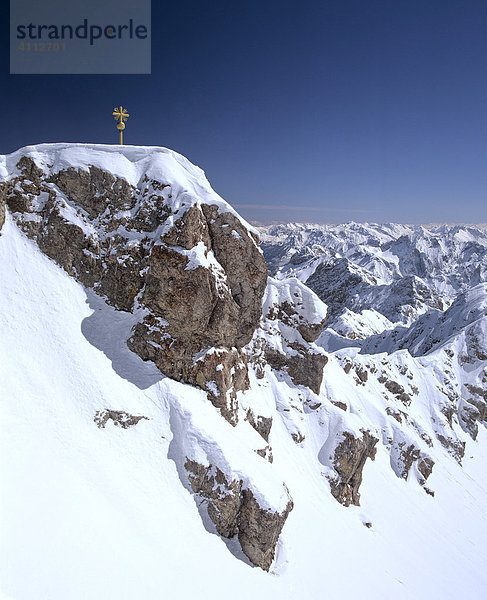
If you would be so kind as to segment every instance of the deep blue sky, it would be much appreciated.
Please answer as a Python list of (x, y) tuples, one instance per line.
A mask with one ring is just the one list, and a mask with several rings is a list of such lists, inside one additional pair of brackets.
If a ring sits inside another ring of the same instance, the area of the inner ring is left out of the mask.
[(126, 143), (167, 146), (182, 153), (204, 169), (214, 188), (249, 220), (336, 222), (350, 221), (447, 222), (487, 222), (487, 3), (483, 0), (408, 0), (258, 1), (152, 2), (152, 75), (104, 76), (8, 75), (8, 7), (3, 7), (0, 103), (1, 115), (0, 154), (34, 143), (59, 141), (116, 143), (112, 106), (123, 104), (131, 113), (126, 132)]

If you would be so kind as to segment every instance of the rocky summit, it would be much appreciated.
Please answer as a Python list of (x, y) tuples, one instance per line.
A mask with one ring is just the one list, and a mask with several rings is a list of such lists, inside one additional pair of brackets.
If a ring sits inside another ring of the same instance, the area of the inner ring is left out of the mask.
[[(17, 224), (27, 236), (36, 241), (41, 250), (85, 286), (90, 288), (119, 310), (138, 313), (141, 318), (135, 326), (128, 346), (145, 360), (151, 360), (169, 377), (206, 388), (212, 400), (232, 423), (238, 418), (235, 403), (236, 392), (249, 386), (245, 358), (241, 350), (251, 339), (260, 318), (262, 297), (266, 286), (267, 266), (257, 243), (257, 237), (226, 204), (215, 196), (213, 205), (210, 190), (186, 189), (170, 173), (185, 170), (194, 178), (196, 169), (175, 153), (156, 151), (145, 158), (144, 173), (129, 181), (88, 162), (79, 167), (59, 165), (74, 149), (58, 147), (55, 151), (54, 165), (49, 164), (49, 149), (42, 154), (27, 152), (15, 163), (16, 175), (2, 183), (2, 195)], [(102, 149), (93, 149), (93, 153), (103, 156)]]
[[(10, 520), (1, 527), (11, 555), (5, 573), (5, 593), (12, 598), (158, 598), (184, 584), (189, 598), (203, 586), (215, 598), (363, 597), (368, 598), (472, 598), (487, 585), (480, 549), (487, 534), (484, 460), (487, 456), (487, 235), (483, 227), (347, 224), (342, 226), (288, 225), (254, 228), (212, 189), (202, 170), (179, 154), (165, 148), (42, 143), (0, 158), (1, 375), (4, 428), (2, 447), (10, 458), (1, 475)], [(35, 581), (35, 597), (29, 581), (13, 565), (22, 563)], [(448, 578), (453, 569), (465, 574), (464, 587)], [(64, 574), (51, 594), (54, 572)]]

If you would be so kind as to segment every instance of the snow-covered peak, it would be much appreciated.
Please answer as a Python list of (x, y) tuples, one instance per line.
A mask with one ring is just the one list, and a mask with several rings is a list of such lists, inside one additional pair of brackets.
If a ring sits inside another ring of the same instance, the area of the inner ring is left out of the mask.
[(487, 354), (487, 340), (484, 332), (487, 328), (487, 283), (482, 283), (463, 293), (459, 294), (450, 307), (446, 311), (431, 310), (420, 317), (408, 328), (400, 326), (377, 335), (371, 335), (362, 345), (362, 352), (366, 353), (377, 352), (392, 352), (402, 349), (408, 349), (413, 356), (420, 356), (446, 346), (453, 342), (456, 336), (462, 332), (471, 330), (471, 325), (482, 331), (479, 335), (469, 335), (470, 338), (476, 337), (474, 351), (470, 345), (470, 353), (472, 358), (477, 354)]
[[(443, 310), (461, 293), (487, 279), (487, 228), (482, 225), (477, 226), (443, 225), (417, 226), (394, 224), (385, 225), (348, 223), (344, 225), (274, 225), (260, 229), (262, 246), (272, 274), (278, 278), (294, 276), (308, 285), (328, 304), (330, 311), (329, 327), (346, 310), (359, 313), (365, 310), (375, 310), (394, 323), (408, 325), (431, 308)], [(346, 321), (351, 322), (349, 314)]]
[(142, 188), (147, 179), (168, 184), (173, 191), (174, 204), (179, 207), (178, 200), (190, 206), (195, 203), (217, 205), (222, 212), (230, 212), (242, 222), (246, 228), (256, 233), (255, 229), (248, 223), (224, 200), (212, 188), (202, 169), (194, 165), (184, 156), (167, 148), (155, 146), (108, 145), (96, 144), (65, 143), (55, 143), (26, 146), (8, 155), (0, 156), (0, 182), (21, 174), (17, 165), (22, 157), (32, 159), (37, 167), (47, 176), (56, 174), (67, 169), (80, 169), (86, 171), (91, 167), (95, 167), (125, 181), (135, 188)]

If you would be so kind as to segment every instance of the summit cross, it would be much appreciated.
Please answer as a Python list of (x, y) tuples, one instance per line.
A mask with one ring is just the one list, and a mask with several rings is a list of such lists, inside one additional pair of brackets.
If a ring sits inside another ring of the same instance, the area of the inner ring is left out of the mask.
[(112, 114), (117, 121), (118, 121), (116, 126), (119, 131), (120, 136), (119, 141), (120, 145), (123, 145), (123, 131), (125, 128), (125, 120), (130, 116), (128, 112), (121, 106), (117, 108), (115, 107)]

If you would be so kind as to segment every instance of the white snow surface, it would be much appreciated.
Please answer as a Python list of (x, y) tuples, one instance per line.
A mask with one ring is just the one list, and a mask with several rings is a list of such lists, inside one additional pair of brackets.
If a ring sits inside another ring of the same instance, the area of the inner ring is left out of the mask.
[[(454, 422), (455, 435), (467, 445), (462, 467), (435, 441), (431, 447), (423, 440), (434, 437), (434, 427), (446, 427), (439, 410), (445, 365), (443, 346), (415, 359), (407, 350), (373, 355), (360, 354), (359, 348), (347, 348), (330, 355), (319, 397), (267, 368), (264, 380), (251, 375), (251, 389), (242, 396), (242, 403), (274, 418), (270, 439), (274, 456), (273, 468), (254, 452), (264, 442), (243, 418), (235, 428), (225, 422), (200, 390), (170, 380), (129, 351), (123, 344), (135, 316), (119, 314), (85, 289), (41, 253), (35, 244), (20, 233), (9, 215), (0, 233), (0, 325), (1, 431), (0, 590), (10, 600), (154, 600), (162, 598), (246, 599), (344, 598), (416, 600), (484, 599), (487, 582), (485, 566), (487, 530), (487, 432), (482, 425), (475, 442)], [(201, 517), (195, 500), (177, 475), (186, 456), (217, 463), (259, 490), (268, 507), (281, 508), (287, 499), (281, 484), (284, 480), (295, 503), (279, 540), (276, 560), (269, 574), (248, 565), (235, 542), (224, 542)], [(409, 389), (413, 380), (419, 389), (408, 414), (413, 426), (406, 432), (436, 463), (427, 485), (435, 491), (434, 499), (423, 491), (414, 472), (407, 481), (394, 475), (387, 444), (403, 440), (404, 430), (383, 412), (388, 400), (375, 374), (364, 386), (357, 385), (353, 370), (347, 374), (342, 366), (347, 359), (359, 365), (372, 364)], [(360, 507), (343, 507), (329, 494), (329, 448), (344, 429), (357, 433), (366, 426), (380, 439), (376, 460), (365, 464)], [(139, 149), (108, 147), (113, 159), (110, 169), (136, 181)], [(148, 417), (129, 429), (116, 428), (110, 420), (102, 430), (94, 422), (95, 412), (109, 408)], [(58, 168), (89, 161), (82, 147), (70, 149), (54, 144)], [(192, 175), (191, 168), (166, 150), (158, 153)], [(44, 145), (28, 149), (42, 161), (53, 155)], [(470, 299), (480, 312), (485, 309), (481, 290)], [(462, 344), (465, 327), (452, 334), (449, 344)], [(455, 365), (457, 378), (476, 377), (480, 367), (468, 374)], [(299, 429), (306, 437), (298, 446), (289, 434)], [(331, 402), (345, 402), (350, 410), (343, 412)], [(319, 317), (325, 309), (314, 302)]]

